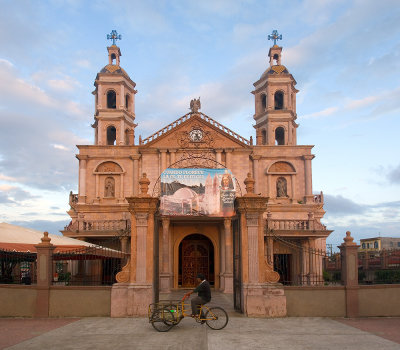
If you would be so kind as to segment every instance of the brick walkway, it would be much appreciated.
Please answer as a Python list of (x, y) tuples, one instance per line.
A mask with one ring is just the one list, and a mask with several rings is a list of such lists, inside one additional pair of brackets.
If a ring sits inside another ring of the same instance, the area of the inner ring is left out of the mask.
[(380, 318), (375, 317), (373, 318), (345, 319), (336, 319), (336, 320), (345, 324), (367, 332), (373, 334), (400, 344), (400, 318), (393, 317), (387, 318), (380, 317)]
[(16, 318), (0, 318), (0, 349), (2, 349), (22, 342), (61, 327), (79, 320), (79, 318), (48, 319), (38, 319)]

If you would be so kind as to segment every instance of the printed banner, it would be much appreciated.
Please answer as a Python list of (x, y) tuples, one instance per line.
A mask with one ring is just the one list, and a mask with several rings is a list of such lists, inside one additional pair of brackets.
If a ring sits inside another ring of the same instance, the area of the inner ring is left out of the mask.
[(236, 187), (235, 180), (231, 172), (227, 169), (217, 169), (195, 168), (176, 169), (168, 168), (161, 175), (161, 202), (160, 209), (161, 215), (174, 216), (200, 216), (202, 215), (220, 217), (234, 216), (234, 203), (236, 191)]

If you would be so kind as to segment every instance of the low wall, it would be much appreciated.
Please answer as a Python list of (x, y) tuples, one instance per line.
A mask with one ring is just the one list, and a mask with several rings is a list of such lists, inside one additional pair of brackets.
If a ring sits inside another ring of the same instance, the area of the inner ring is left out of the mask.
[(372, 285), (364, 286), (360, 285), (358, 293), (359, 299), (359, 316), (362, 317), (387, 316), (400, 316), (400, 284), (395, 285)]
[(54, 286), (50, 288), (49, 313), (49, 317), (81, 317), (104, 316), (110, 316), (111, 312), (111, 287), (100, 287), (94, 286), (92, 287)]
[(285, 286), (284, 289), (286, 297), (287, 309), (287, 316), (296, 317), (345, 317), (346, 313), (345, 294), (345, 288), (341, 286), (330, 287), (326, 286), (322, 287), (291, 287)]
[(37, 292), (35, 286), (19, 285), (0, 285), (0, 317), (33, 317), (35, 310), (36, 306), (36, 302)]

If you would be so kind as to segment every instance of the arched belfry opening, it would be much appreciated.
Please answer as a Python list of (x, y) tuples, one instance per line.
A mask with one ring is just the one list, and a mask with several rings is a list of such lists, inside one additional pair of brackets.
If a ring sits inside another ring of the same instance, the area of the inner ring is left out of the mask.
[(275, 110), (282, 110), (284, 107), (284, 93), (281, 91), (276, 91), (274, 97), (274, 102)]
[(111, 64), (114, 65), (115, 65), (116, 57), (116, 56), (113, 52), (111, 55)]
[(116, 128), (113, 126), (109, 126), (107, 129), (107, 145), (115, 145), (116, 143)]
[(183, 239), (179, 246), (178, 286), (185, 288), (191, 288), (197, 285), (196, 279), (197, 273), (203, 273), (211, 285), (215, 285), (214, 247), (210, 239), (201, 234), (190, 234)]
[(125, 97), (125, 106), (126, 110), (129, 110), (130, 106), (129, 99), (130, 99), (128, 94), (126, 94)]
[(111, 90), (107, 92), (107, 108), (114, 109), (116, 109), (116, 94), (114, 90)]
[(285, 131), (283, 127), (277, 127), (275, 131), (275, 144), (278, 145), (284, 145), (285, 143)]

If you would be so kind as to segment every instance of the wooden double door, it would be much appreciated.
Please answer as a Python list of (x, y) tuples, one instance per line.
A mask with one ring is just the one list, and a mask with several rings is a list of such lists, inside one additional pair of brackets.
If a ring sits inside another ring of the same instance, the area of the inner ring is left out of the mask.
[(189, 236), (182, 241), (181, 253), (182, 279), (182, 287), (187, 288), (197, 286), (196, 277), (199, 273), (205, 274), (204, 275), (208, 281), (213, 284), (213, 271), (209, 271), (213, 268), (213, 251), (211, 242), (207, 238), (203, 239), (196, 239), (198, 235), (192, 235), (193, 237)]

